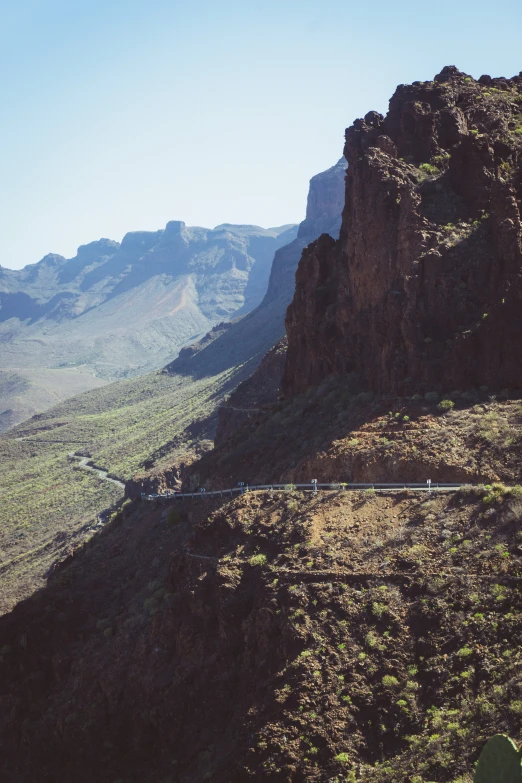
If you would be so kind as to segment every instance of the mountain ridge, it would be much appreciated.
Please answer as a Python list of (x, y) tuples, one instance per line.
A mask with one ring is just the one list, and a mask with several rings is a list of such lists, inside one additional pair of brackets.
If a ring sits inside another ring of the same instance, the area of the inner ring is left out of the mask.
[[(297, 227), (288, 225), (267, 229), (227, 224), (211, 229), (188, 227), (181, 221), (170, 221), (164, 230), (153, 232), (128, 232), (120, 243), (105, 238), (81, 246), (71, 260), (50, 253), (37, 263), (19, 271), (0, 269), (0, 364), (7, 375), (3, 387), (0, 426), (6, 427), (44, 409), (50, 398), (66, 399), (70, 388), (75, 392), (98, 386), (103, 382), (156, 370), (177, 355), (179, 348), (201, 335), (218, 322), (248, 311), (257, 305), (265, 293), (274, 251), (295, 237)], [(28, 387), (17, 394), (9, 394), (10, 380), (22, 376)]]

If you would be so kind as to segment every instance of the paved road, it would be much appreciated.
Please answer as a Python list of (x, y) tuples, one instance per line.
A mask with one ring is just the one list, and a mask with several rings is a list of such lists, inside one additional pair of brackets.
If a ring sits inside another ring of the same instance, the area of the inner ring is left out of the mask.
[(74, 452), (70, 452), (69, 456), (79, 460), (78, 464), (80, 468), (93, 472), (98, 475), (100, 479), (107, 481), (119, 487), (123, 490), (125, 490), (125, 484), (119, 480), (109, 477), (107, 471), (98, 468), (88, 463), (92, 462), (89, 458), (83, 457)]
[(454, 491), (465, 485), (458, 483), (434, 483), (430, 482), (423, 483), (360, 483), (356, 484), (340, 483), (328, 483), (320, 484), (316, 482), (304, 484), (278, 484), (249, 486), (245, 485), (207, 492), (203, 487), (198, 492), (188, 493), (171, 492), (162, 494), (141, 495), (142, 499), (147, 500), (181, 498), (202, 498), (219, 496), (223, 497), (241, 494), (247, 491), (273, 490), (284, 491), (301, 490), (315, 492), (324, 490), (329, 491), (335, 490), (340, 491), (372, 490), (377, 491), (402, 491), (406, 489), (424, 492), (439, 491)]

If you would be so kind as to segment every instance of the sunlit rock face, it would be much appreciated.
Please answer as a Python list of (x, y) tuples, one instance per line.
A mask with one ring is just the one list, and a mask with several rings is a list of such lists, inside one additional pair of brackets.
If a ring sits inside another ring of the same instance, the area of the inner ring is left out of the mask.
[(287, 313), (288, 353), (283, 385), (285, 395), (297, 393), (333, 373), (358, 372), (367, 387), (375, 391), (404, 394), (484, 385), (494, 388), (522, 386), (522, 259), (520, 205), (522, 197), (522, 75), (511, 79), (483, 77), (476, 81), (450, 65), (431, 81), (398, 86), (385, 117), (372, 111), (346, 130), (345, 155), (348, 161), (345, 204), (339, 241), (323, 236), (304, 251), (297, 273), (295, 297)]

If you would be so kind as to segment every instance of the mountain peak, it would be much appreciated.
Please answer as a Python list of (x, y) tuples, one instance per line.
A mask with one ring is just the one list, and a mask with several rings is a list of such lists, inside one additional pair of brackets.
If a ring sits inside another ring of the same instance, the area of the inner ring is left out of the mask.
[(119, 249), (120, 245), (118, 242), (107, 238), (101, 238), (101, 239), (93, 241), (78, 247), (76, 256), (77, 258), (94, 257), (98, 257), (106, 255), (112, 255)]
[(167, 223), (165, 228), (165, 232), (172, 235), (176, 234), (180, 234), (186, 229), (186, 225), (184, 221), (178, 220), (172, 220)]

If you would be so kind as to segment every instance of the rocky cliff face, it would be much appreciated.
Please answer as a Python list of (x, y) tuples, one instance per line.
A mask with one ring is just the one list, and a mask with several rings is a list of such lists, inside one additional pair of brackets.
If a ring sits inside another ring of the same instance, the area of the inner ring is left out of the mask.
[(306, 218), (300, 225), (298, 231), (298, 237), (318, 236), (322, 233), (327, 233), (336, 239), (339, 235), (341, 224), (341, 217), (344, 205), (344, 187), (339, 187), (344, 184), (344, 178), (347, 165), (344, 154), (333, 167), (311, 178), (307, 203)]
[(288, 297), (289, 303), (294, 292), (296, 269), (303, 249), (322, 234), (328, 234), (337, 240), (341, 226), (341, 219), (344, 203), (344, 186), (347, 163), (343, 156), (333, 167), (311, 178), (307, 201), (306, 218), (299, 226), (296, 239), (276, 252), (272, 267), (265, 300), (270, 301), (283, 295)]
[(287, 314), (288, 356), (283, 385), (286, 395), (297, 393), (332, 373), (357, 372), (372, 391), (405, 394), (485, 385), (493, 388), (522, 386), (522, 256), (520, 206), (522, 195), (522, 75), (511, 79), (483, 77), (476, 81), (450, 65), (431, 81), (399, 86), (391, 100), (387, 117), (371, 111), (346, 131), (345, 155), (349, 164), (341, 235), (337, 242), (324, 235), (304, 252), (296, 276), (296, 294)]

